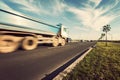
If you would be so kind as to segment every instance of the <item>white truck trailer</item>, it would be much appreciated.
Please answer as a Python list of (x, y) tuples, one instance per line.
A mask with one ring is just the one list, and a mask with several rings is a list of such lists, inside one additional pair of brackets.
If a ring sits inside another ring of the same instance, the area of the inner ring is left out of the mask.
[(25, 50), (31, 50), (35, 49), (38, 45), (39, 44), (50, 44), (55, 47), (59, 45), (64, 46), (66, 42), (67, 36), (68, 38), (67, 32), (67, 28), (63, 26), (60, 24), (56, 26), (51, 25), (37, 20), (34, 20), (34, 19), (23, 16), (13, 13), (12, 12), (1, 9), (0, 10), (0, 15), (3, 15), (0, 18), (0, 53), (8, 53), (12, 52), (16, 50), (20, 47), (24, 49)]

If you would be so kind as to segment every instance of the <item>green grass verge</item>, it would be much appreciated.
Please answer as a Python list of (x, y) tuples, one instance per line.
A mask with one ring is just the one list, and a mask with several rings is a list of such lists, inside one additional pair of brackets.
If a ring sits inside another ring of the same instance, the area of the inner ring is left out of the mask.
[(108, 43), (108, 45), (109, 46), (105, 47), (105, 43), (103, 42), (99, 43), (101, 42), (97, 43), (97, 44), (96, 48), (95, 48), (75, 67), (71, 73), (67, 73), (69, 74), (67, 76), (62, 79), (64, 80), (120, 80), (120, 43)]

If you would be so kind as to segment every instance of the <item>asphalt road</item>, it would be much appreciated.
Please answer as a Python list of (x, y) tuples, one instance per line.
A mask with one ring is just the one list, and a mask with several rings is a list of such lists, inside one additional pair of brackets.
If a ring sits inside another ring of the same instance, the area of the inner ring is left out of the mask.
[(53, 47), (40, 45), (37, 49), (31, 51), (17, 50), (16, 52), (8, 54), (0, 54), (0, 80), (41, 80), (42, 77), (44, 77), (56, 69), (60, 66), (62, 65), (72, 58), (77, 55), (85, 49), (96, 43), (94, 42), (78, 42), (76, 43), (70, 43), (64, 46)]

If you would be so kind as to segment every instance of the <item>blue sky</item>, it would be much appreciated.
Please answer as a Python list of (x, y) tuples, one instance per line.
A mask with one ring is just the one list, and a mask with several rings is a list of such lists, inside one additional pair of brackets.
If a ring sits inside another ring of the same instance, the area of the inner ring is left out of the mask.
[(111, 39), (111, 38), (114, 39), (120, 40), (120, 25), (119, 27), (120, 21), (120, 0), (0, 0), (0, 6), (2, 6), (1, 9), (5, 9), (14, 13), (30, 17), (50, 24), (55, 25), (61, 23), (69, 28), (69, 36), (74, 39), (98, 39), (100, 36), (102, 32), (102, 27), (107, 24), (110, 24), (111, 26), (111, 30), (108, 34), (108, 38)]

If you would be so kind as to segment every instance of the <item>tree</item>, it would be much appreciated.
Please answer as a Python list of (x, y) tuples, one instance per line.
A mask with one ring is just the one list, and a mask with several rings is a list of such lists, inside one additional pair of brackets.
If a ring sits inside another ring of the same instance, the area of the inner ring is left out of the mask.
[(103, 32), (105, 32), (106, 36), (106, 47), (107, 45), (107, 34), (110, 30), (111, 29), (110, 25), (106, 25), (104, 26), (103, 27)]
[(101, 33), (101, 35), (99, 39), (98, 40), (102, 39), (105, 35), (104, 33)]

